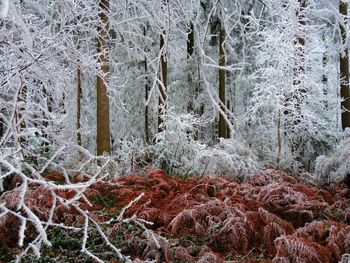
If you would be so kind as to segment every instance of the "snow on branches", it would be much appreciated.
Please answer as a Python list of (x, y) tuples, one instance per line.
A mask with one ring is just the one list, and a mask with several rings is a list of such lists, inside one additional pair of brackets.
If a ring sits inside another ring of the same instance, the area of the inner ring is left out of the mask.
[(320, 184), (325, 185), (334, 182), (338, 182), (344, 180), (348, 182), (347, 184), (350, 184), (350, 129), (347, 129), (343, 135), (343, 139), (339, 143), (337, 150), (333, 154), (327, 155), (323, 155), (319, 156), (316, 160), (316, 173), (319, 178)]
[(90, 237), (101, 238), (106, 245), (117, 258), (126, 262), (132, 262), (129, 258), (124, 256), (118, 248), (110, 240), (106, 226), (114, 226), (118, 224), (135, 224), (143, 228), (149, 237), (154, 239), (153, 234), (143, 224), (152, 224), (134, 217), (126, 218), (124, 213), (143, 197), (142, 193), (128, 204), (113, 218), (106, 220), (95, 207), (92, 198), (96, 185), (110, 178), (115, 170), (115, 163), (109, 158), (92, 156), (87, 151), (80, 147), (74, 147), (64, 146), (49, 159), (39, 161), (36, 168), (28, 162), (22, 167), (17, 167), (7, 159), (0, 158), (1, 173), (0, 178), (6, 181), (6, 188), (0, 198), (0, 233), (2, 237), (0, 243), (9, 247), (16, 247), (20, 249), (16, 260), (17, 262), (31, 254), (40, 257), (42, 248), (53, 246), (50, 233), (53, 229), (61, 229), (81, 236), (81, 252), (99, 262), (104, 262), (97, 255), (90, 251), (89, 247)]

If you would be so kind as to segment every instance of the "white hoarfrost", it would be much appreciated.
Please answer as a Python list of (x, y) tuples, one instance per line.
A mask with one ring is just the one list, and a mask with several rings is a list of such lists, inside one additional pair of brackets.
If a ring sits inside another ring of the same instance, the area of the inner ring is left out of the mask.
[(327, 156), (323, 155), (318, 157), (316, 161), (316, 172), (319, 176), (321, 184), (325, 184), (333, 182), (337, 182), (342, 180), (349, 176), (350, 176), (350, 128), (344, 134), (344, 138), (340, 142), (337, 150), (332, 154)]
[(17, 9), (17, 8), (12, 1), (8, 0), (0, 0), (0, 18), (3, 19), (7, 19), (14, 23), (15, 24), (20, 28), (21, 28), (23, 37), (23, 41), (26, 47), (30, 50), (32, 50), (33, 46), (33, 40), (30, 32), (28, 27), (20, 15)]
[[(26, 163), (22, 166), (12, 162), (16, 157), (15, 153), (6, 160), (0, 158), (0, 179), (12, 178), (11, 185), (6, 185), (7, 189), (0, 197), (0, 225), (6, 224), (11, 216), (19, 220), (18, 233), (18, 245), (20, 249), (15, 262), (20, 262), (22, 258), (32, 253), (38, 257), (42, 256), (40, 252), (43, 246), (51, 246), (49, 231), (53, 228), (57, 228), (74, 233), (82, 232), (81, 252), (90, 257), (97, 262), (104, 262), (100, 255), (95, 254), (89, 250), (90, 243), (89, 236), (94, 233), (101, 238), (106, 246), (116, 257), (124, 262), (131, 262), (130, 258), (126, 256), (111, 242), (107, 233), (106, 226), (114, 226), (114, 224), (134, 224), (143, 229), (150, 239), (154, 239), (152, 230), (147, 229), (144, 224), (151, 224), (136, 217), (126, 218), (124, 212), (141, 199), (143, 194), (133, 200), (121, 210), (120, 215), (107, 222), (95, 221), (94, 211), (86, 211), (83, 205), (92, 206), (85, 194), (94, 183), (108, 179), (110, 174), (115, 174), (117, 164), (109, 158), (94, 156), (81, 147), (63, 146), (49, 158), (42, 158), (36, 167)], [(68, 210), (73, 209), (78, 217), (83, 218), (84, 222), (63, 223), (57, 216), (57, 212), (64, 208)], [(58, 171), (64, 176), (64, 182), (59, 183), (45, 179), (43, 175), (53, 170)], [(89, 179), (83, 183), (73, 183), (69, 180), (76, 174)], [(62, 193), (72, 193), (72, 196), (66, 196)], [(28, 224), (32, 225), (35, 230), (28, 228)], [(4, 153), (0, 147), (0, 156)]]
[(9, 9), (9, 0), (1, 0), (0, 3), (0, 18), (5, 19), (7, 17)]

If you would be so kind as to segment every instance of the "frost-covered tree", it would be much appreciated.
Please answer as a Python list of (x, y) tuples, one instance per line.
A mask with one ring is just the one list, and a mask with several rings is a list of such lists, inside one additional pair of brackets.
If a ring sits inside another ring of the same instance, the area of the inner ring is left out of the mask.
[[(276, 24), (275, 29), (267, 25), (259, 32), (263, 40), (256, 47), (257, 54), (256, 61), (258, 68), (255, 74), (254, 90), (250, 100), (251, 104), (248, 114), (248, 122), (251, 128), (249, 140), (260, 153), (261, 157), (277, 161), (277, 167), (293, 167), (297, 169), (302, 167), (309, 169), (309, 165), (319, 153), (331, 149), (337, 127), (335, 115), (331, 120), (327, 111), (334, 111), (324, 103), (327, 99), (324, 93), (320, 66), (322, 64), (324, 45), (316, 22), (320, 22), (314, 16), (314, 12), (319, 9), (316, 3), (306, 6), (301, 5), (300, 1), (286, 1), (286, 3), (272, 2), (268, 4), (270, 21)], [(336, 88), (328, 85), (328, 92), (333, 92), (331, 96), (336, 96)]]
[[(340, 95), (337, 90), (339, 86), (339, 67), (335, 67), (339, 61), (341, 25), (345, 26), (333, 2), (325, 1), (220, 1), (164, 1), (156, 5), (153, 1), (133, 0), (124, 3), (110, 2), (107, 9), (109, 30), (101, 30), (101, 6), (92, 1), (50, 2), (48, 9), (36, 5), (30, 0), (25, 0), (20, 6), (11, 1), (7, 12), (13, 14), (5, 19), (3, 30), (14, 32), (11, 40), (4, 36), (3, 49), (4, 72), (2, 88), (6, 89), (1, 110), (1, 124), (3, 143), (17, 143), (18, 147), (42, 145), (50, 150), (61, 144), (63, 140), (77, 142), (91, 151), (102, 153), (96, 147), (96, 140), (111, 138), (111, 152), (119, 151), (124, 142), (136, 139), (149, 144), (158, 131), (159, 99), (165, 103), (165, 87), (167, 108), (176, 107), (181, 114), (194, 113), (201, 116), (202, 127), (197, 136), (208, 145), (216, 144), (218, 123), (221, 129), (219, 137), (228, 137), (224, 134), (229, 130), (232, 137), (247, 143), (263, 161), (278, 163), (278, 167), (290, 166), (308, 169), (317, 155), (332, 148), (340, 116)], [(105, 108), (103, 117), (110, 120), (110, 132), (107, 123), (96, 127), (99, 96), (96, 87), (108, 82), (104, 89)], [(103, 35), (103, 42), (108, 44), (108, 58), (95, 50)], [(15, 107), (11, 103), (16, 96), (18, 102)], [(15, 83), (14, 78), (19, 83), (17, 87), (9, 87)], [(99, 136), (104, 129), (104, 135)]]

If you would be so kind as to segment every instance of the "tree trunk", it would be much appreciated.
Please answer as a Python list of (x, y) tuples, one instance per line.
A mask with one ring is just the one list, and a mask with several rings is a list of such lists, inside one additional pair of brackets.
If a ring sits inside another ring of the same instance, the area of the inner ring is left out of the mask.
[[(149, 104), (145, 105), (145, 113), (144, 125), (145, 139), (146, 143), (148, 143), (150, 142), (149, 137), (149, 109), (148, 105)], [(149, 93), (149, 89), (147, 73), (148, 69), (147, 64), (147, 60), (145, 57), (144, 64), (146, 74), (145, 83), (145, 101), (149, 100), (148, 99)]]
[(4, 125), (2, 117), (0, 117), (0, 141), (1, 141), (4, 135)]
[[(301, 82), (298, 76), (305, 73), (305, 58), (304, 60), (305, 53), (304, 55), (305, 49), (305, 39), (304, 35), (298, 35), (296, 36), (295, 45), (297, 46), (296, 53), (297, 58), (300, 58), (297, 62), (297, 64), (294, 69), (294, 75), (295, 77), (293, 85), (294, 85), (297, 93), (300, 93), (300, 98), (297, 94), (297, 100), (299, 100), (297, 103), (297, 107), (301, 108), (300, 107), (301, 101), (304, 93), (306, 93), (306, 89), (301, 86)], [(305, 26), (305, 17), (304, 12), (306, 5), (306, 1), (304, 0), (299, 0), (299, 9), (296, 14), (298, 21), (299, 26), (301, 27)], [(302, 32), (302, 30), (299, 31)]]
[[(340, 62), (341, 92), (341, 96), (343, 100), (341, 103), (342, 115), (341, 113), (342, 125), (342, 129), (349, 128), (350, 126), (350, 98), (349, 75), (349, 57), (348, 59), (349, 52), (346, 46), (343, 51), (340, 55)], [(348, 3), (341, 1), (340, 4), (340, 14), (344, 16), (344, 17), (348, 15)], [(347, 35), (347, 31), (344, 27), (344, 25), (340, 24), (340, 29), (342, 40), (342, 44), (346, 44)]]
[[(43, 112), (44, 117), (46, 115), (45, 122), (44, 120), (42, 124), (43, 126), (43, 137), (45, 140), (43, 144), (43, 151), (46, 153), (50, 152), (49, 151), (49, 146), (50, 144), (48, 140), (49, 140), (49, 135), (47, 129), (49, 127), (50, 123), (50, 114), (46, 114), (46, 113), (47, 112)], [(47, 88), (43, 88), (42, 93), (43, 91), (44, 96), (46, 99), (46, 105), (48, 113), (51, 113), (52, 111), (53, 100), (52, 95), (45, 89)]]
[(189, 112), (193, 112), (194, 110), (194, 103), (197, 96), (197, 90), (194, 91), (194, 94), (193, 92), (193, 88), (192, 88), (194, 84), (193, 81), (193, 63), (192, 56), (194, 52), (194, 26), (192, 22), (193, 21), (191, 21), (188, 26), (187, 31), (187, 55), (188, 71), (187, 76), (188, 74), (188, 80), (189, 94), (193, 94), (191, 95), (189, 96), (188, 111)]
[[(219, 55), (220, 55), (219, 62), (219, 98), (222, 104), (226, 105), (226, 74), (225, 69), (221, 68), (226, 66), (225, 48), (224, 43), (226, 36), (225, 28), (224, 27), (223, 22), (220, 23), (219, 38), (219, 44), (220, 48)], [(218, 128), (218, 137), (227, 138), (227, 124), (224, 118), (220, 112)], [(221, 107), (221, 109), (224, 113), (225, 111), (224, 107)]]
[(323, 89), (323, 94), (325, 98), (324, 101), (325, 108), (328, 109), (329, 105), (328, 104), (328, 100), (326, 99), (328, 92), (328, 78), (326, 70), (327, 66), (328, 59), (327, 57), (327, 53), (324, 53), (323, 56), (323, 73), (322, 77)]
[[(145, 138), (145, 142), (148, 143), (150, 142), (149, 135), (149, 109), (148, 104), (145, 105), (144, 114), (144, 128)], [(144, 60), (144, 64), (145, 80), (145, 99), (146, 103), (148, 101), (149, 91), (148, 69), (147, 59), (145, 56)], [(146, 26), (144, 26), (143, 29), (143, 33), (146, 38)]]
[(17, 132), (20, 134), (18, 138), (18, 142), (21, 148), (25, 148), (27, 142), (26, 138), (27, 139), (22, 133), (23, 133), (27, 126), (23, 113), (26, 111), (27, 97), (28, 90), (26, 84), (22, 84), (22, 86), (19, 93), (19, 97), (18, 101), (20, 106), (18, 107), (17, 112), (17, 121), (16, 125), (18, 128)]
[[(279, 119), (278, 121), (284, 123), (284, 130), (283, 134), (287, 139), (286, 141), (293, 154), (296, 153), (299, 147), (302, 140), (298, 133), (298, 126), (304, 117), (304, 113), (302, 109), (303, 102), (306, 94), (306, 90), (304, 84), (301, 80), (301, 76), (305, 74), (305, 38), (304, 34), (305, 20), (305, 16), (306, 0), (298, 0), (299, 4), (295, 14), (298, 24), (299, 29), (295, 33), (294, 39), (293, 43), (295, 48), (294, 50), (295, 56), (293, 72), (293, 78), (292, 89), (286, 94), (285, 103), (285, 108), (286, 108), (283, 112), (284, 116), (284, 120)], [(302, 153), (297, 153), (299, 157)], [(283, 138), (278, 139), (283, 141)], [(289, 138), (295, 138), (292, 140)], [(281, 125), (280, 123), (277, 125)]]
[(160, 49), (162, 53), (161, 52), (160, 65), (160, 74), (162, 85), (159, 85), (160, 97), (159, 95), (158, 116), (158, 132), (160, 132), (164, 131), (165, 127), (161, 125), (163, 125), (164, 118), (166, 109), (166, 105), (167, 93), (166, 95), (167, 87), (167, 57), (165, 49), (165, 43), (164, 36), (165, 35), (161, 34), (160, 39)]
[(281, 128), (281, 117), (280, 110), (278, 111), (277, 120), (277, 152), (276, 165), (276, 169), (279, 170), (280, 168), (280, 164), (282, 148)]
[(82, 145), (81, 132), (80, 133), (81, 123), (81, 100), (82, 96), (81, 77), (81, 70), (79, 65), (78, 64), (77, 71), (77, 120), (76, 118), (77, 124), (76, 122), (77, 128), (77, 143), (80, 147)]
[(187, 42), (187, 57), (188, 59), (193, 56), (194, 50), (194, 32), (194, 26), (192, 21), (190, 21), (189, 26), (187, 30), (187, 37), (188, 35)]
[[(286, 108), (291, 102), (295, 107), (294, 111), (286, 109), (283, 114), (287, 116), (293, 117), (293, 113), (298, 119), (301, 115), (301, 105), (303, 97), (306, 92), (305, 88), (302, 87), (301, 82), (299, 76), (305, 73), (304, 58), (304, 52), (305, 40), (304, 36), (299, 33), (295, 35), (294, 46), (295, 44), (295, 55), (296, 59), (294, 68), (293, 69), (293, 88), (292, 93), (287, 95), (285, 100)], [(303, 12), (306, 6), (305, 0), (298, 0), (299, 6), (298, 10), (296, 12), (296, 16), (298, 23), (301, 27), (305, 25), (305, 20), (304, 22), (305, 17)], [(293, 125), (299, 124), (297, 120), (293, 122), (287, 122), (285, 131), (291, 130)], [(298, 112), (298, 114), (294, 114), (293, 111)], [(301, 29), (297, 31), (302, 31)]]
[(99, 55), (98, 61), (101, 66), (103, 77), (97, 76), (97, 85), (96, 83), (97, 91), (97, 139), (96, 137), (97, 145), (97, 155), (101, 155), (104, 153), (110, 154), (111, 149), (110, 138), (110, 131), (109, 108), (109, 100), (107, 92), (107, 87), (109, 71), (108, 42), (109, 16), (108, 17), (109, 4), (109, 0), (100, 0), (99, 6), (100, 8), (99, 16), (101, 24), (98, 28), (99, 35), (97, 45), (97, 51)]

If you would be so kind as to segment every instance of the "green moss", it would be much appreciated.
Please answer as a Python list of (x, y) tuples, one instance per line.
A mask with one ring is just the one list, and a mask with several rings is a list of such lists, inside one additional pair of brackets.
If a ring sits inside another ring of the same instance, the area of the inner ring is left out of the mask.
[(15, 259), (14, 254), (11, 250), (0, 244), (0, 262), (9, 262)]
[(95, 196), (91, 196), (90, 198), (91, 202), (97, 204), (97, 205), (101, 205), (105, 208), (112, 208), (117, 206), (118, 199), (117, 198), (117, 194), (113, 193), (104, 193), (103, 195)]
[(179, 242), (180, 245), (186, 247), (193, 245), (196, 245), (201, 246), (205, 245), (208, 241), (206, 237), (188, 236), (182, 236), (184, 237), (180, 237)]

